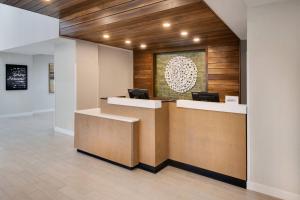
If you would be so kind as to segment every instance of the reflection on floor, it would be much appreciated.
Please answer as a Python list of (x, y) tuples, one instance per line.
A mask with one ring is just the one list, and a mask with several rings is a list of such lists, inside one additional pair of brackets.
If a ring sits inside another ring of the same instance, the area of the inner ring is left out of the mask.
[(190, 199), (205, 200), (269, 200), (274, 199), (263, 195), (249, 191), (207, 178), (171, 167), (166, 168), (156, 175), (138, 169), (130, 171), (96, 159), (76, 152), (73, 148), (73, 137), (55, 133), (52, 128), (53, 120), (52, 114), (42, 114), (31, 117), (27, 117), (6, 119), (0, 119), (0, 200), (49, 200), (121, 200), (125, 199), (136, 200), (171, 200), (182, 199), (186, 200)]

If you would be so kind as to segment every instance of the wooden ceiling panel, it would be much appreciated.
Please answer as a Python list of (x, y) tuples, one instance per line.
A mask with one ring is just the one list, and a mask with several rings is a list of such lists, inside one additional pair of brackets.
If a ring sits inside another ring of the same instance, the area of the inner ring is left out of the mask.
[[(52, 0), (49, 2), (42, 0), (0, 0), (0, 3), (3, 3), (53, 17), (60, 18), (60, 32), (61, 36), (75, 38), (109, 45), (129, 49), (137, 49), (141, 43), (147, 44), (148, 48), (152, 49), (193, 46), (201, 46), (216, 45), (220, 43), (238, 43), (239, 39), (209, 7), (201, 0)], [(164, 29), (161, 24), (167, 21), (172, 23), (171, 29)], [(180, 36), (180, 30), (185, 30), (189, 32), (189, 36), (185, 38)], [(201, 38), (201, 42), (198, 44), (193, 43), (192, 39), (195, 35)], [(109, 34), (110, 38), (105, 40), (101, 37), (105, 33)], [(131, 39), (132, 45), (125, 45), (125, 39)]]

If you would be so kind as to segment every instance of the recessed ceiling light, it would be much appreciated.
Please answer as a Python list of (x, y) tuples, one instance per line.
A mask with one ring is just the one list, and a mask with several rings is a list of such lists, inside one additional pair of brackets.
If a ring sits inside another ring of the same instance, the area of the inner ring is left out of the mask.
[(110, 35), (108, 34), (103, 34), (103, 38), (105, 39), (109, 39), (110, 37)]
[(147, 47), (147, 45), (145, 44), (141, 44), (140, 47), (142, 49), (146, 49)]
[(52, 0), (45, 0), (43, 1), (49, 2)]
[(125, 44), (131, 44), (131, 41), (129, 40), (125, 40)]
[(171, 23), (167, 22), (164, 22), (163, 25), (164, 28), (168, 28), (171, 27)]
[(188, 32), (186, 31), (181, 31), (180, 35), (181, 33), (181, 36), (185, 37), (188, 36)]
[(198, 37), (194, 37), (193, 40), (193, 42), (197, 43), (200, 42), (200, 38)]

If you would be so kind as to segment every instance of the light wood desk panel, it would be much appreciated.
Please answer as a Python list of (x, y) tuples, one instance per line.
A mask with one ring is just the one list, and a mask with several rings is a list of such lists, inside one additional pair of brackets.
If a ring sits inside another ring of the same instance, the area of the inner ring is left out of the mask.
[(246, 114), (238, 114), (221, 112), (182, 108), (177, 108), (175, 103), (169, 103), (169, 112), (170, 122), (169, 126), (170, 154), (170, 159), (195, 166), (201, 168), (223, 174), (243, 180), (246, 180)]
[(168, 159), (169, 153), (168, 128), (169, 118), (169, 107), (168, 103), (162, 103), (162, 108), (155, 109), (118, 105), (108, 104), (107, 100), (101, 99), (100, 102), (100, 107), (102, 112), (105, 113), (130, 117), (134, 117), (140, 119), (138, 131), (139, 135), (139, 162), (154, 167), (156, 167)]
[(75, 148), (100, 157), (126, 166), (131, 168), (135, 166), (139, 163), (138, 156), (138, 122), (129, 122), (121, 121), (82, 114), (75, 113)]

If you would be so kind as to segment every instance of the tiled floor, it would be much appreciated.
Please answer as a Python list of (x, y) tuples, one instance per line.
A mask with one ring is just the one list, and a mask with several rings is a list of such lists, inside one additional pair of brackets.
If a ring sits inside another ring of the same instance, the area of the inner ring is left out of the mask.
[(171, 167), (166, 168), (156, 175), (138, 169), (130, 171), (76, 152), (73, 146), (73, 137), (54, 133), (52, 126), (53, 121), (51, 114), (43, 114), (31, 117), (27, 117), (6, 119), (0, 119), (0, 200), (105, 200), (121, 200), (125, 199), (132, 200), (174, 200), (178, 199), (187, 200), (191, 199), (196, 200), (238, 200), (242, 199), (253, 200), (272, 200), (272, 198), (223, 183), (191, 173)]

